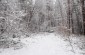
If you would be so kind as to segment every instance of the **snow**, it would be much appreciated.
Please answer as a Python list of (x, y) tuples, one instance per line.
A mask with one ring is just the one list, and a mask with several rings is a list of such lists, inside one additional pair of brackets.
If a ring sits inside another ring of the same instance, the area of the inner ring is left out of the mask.
[(4, 51), (0, 53), (0, 55), (81, 55), (76, 53), (75, 53), (71, 51), (72, 49), (72, 47), (68, 44), (70, 43), (63, 40), (65, 39), (62, 39), (60, 35), (56, 35), (52, 33), (50, 34), (44, 34), (40, 33), (42, 34), (31, 35), (33, 36), (27, 38), (23, 38), (22, 37), (21, 42), (25, 44), (23, 48), (16, 50), (14, 50), (11, 48), (3, 50)]

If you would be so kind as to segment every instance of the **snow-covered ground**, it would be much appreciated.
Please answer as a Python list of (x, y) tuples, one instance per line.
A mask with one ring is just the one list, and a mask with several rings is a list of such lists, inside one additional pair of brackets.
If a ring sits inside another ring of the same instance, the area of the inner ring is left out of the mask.
[[(1, 51), (0, 55), (84, 55), (84, 53), (82, 54), (78, 52), (81, 52), (78, 47), (79, 46), (75, 46), (77, 45), (73, 44), (74, 43), (76, 43), (77, 39), (76, 41), (77, 38), (74, 37), (73, 40), (71, 40), (70, 39), (71, 42), (69, 42), (69, 40), (68, 40), (67, 40), (63, 38), (59, 35), (56, 35), (52, 33), (49, 34), (49, 33), (44, 34), (40, 33), (42, 34), (31, 35), (33, 36), (27, 38), (23, 38), (22, 37), (21, 42), (25, 44), (23, 48), (15, 50), (12, 49), (14, 48), (10, 48), (1, 50), (2, 52)], [(72, 44), (71, 41), (72, 43), (72, 41), (74, 42)]]

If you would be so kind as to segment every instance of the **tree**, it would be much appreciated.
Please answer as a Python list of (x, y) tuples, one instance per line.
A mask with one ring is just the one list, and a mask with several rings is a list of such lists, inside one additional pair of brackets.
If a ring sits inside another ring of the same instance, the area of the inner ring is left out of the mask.
[(81, 5), (82, 5), (80, 0), (76, 1), (78, 0), (73, 1), (75, 0), (69, 0), (68, 3), (70, 4), (69, 7), (69, 14), (68, 12), (69, 16), (68, 14), (69, 17), (68, 17), (70, 24), (69, 22), (70, 26), (71, 28), (72, 26), (72, 32), (78, 34), (82, 34), (83, 32), (83, 23), (82, 10), (80, 9), (82, 9)]
[(83, 20), (84, 32), (84, 36), (85, 34), (85, 0), (81, 0), (82, 6), (82, 8)]

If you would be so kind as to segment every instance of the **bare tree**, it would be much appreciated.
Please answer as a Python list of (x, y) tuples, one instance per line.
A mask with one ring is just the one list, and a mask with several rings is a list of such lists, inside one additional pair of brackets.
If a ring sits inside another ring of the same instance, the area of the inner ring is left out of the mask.
[(85, 16), (85, 0), (81, 0), (82, 6), (82, 8), (83, 20), (84, 32), (84, 36), (85, 34), (85, 18), (84, 20)]

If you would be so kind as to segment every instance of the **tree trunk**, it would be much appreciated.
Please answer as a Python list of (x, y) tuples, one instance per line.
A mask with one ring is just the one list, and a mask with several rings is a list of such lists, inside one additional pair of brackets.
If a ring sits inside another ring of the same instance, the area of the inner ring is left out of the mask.
[(84, 36), (85, 34), (85, 0), (81, 0), (82, 5), (82, 9), (83, 19), (84, 31)]

